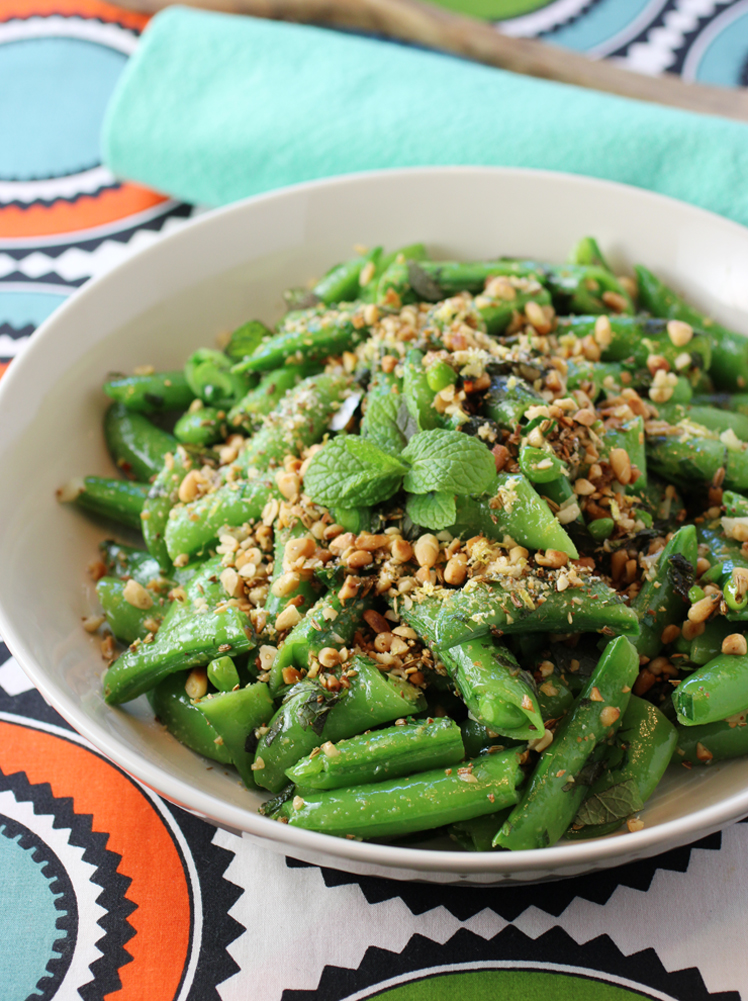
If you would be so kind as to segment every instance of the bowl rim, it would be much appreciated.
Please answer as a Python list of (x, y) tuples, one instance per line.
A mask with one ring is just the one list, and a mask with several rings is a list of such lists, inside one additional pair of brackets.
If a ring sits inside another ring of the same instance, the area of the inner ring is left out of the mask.
[[(293, 856), (294, 850), (324, 856), (334, 868), (336, 858), (354, 864), (411, 872), (438, 872), (466, 877), (482, 875), (504, 876), (581, 869), (585, 871), (652, 854), (661, 843), (663, 851), (724, 826), (748, 814), (748, 788), (682, 817), (634, 832), (618, 833), (601, 838), (515, 852), (470, 852), (402, 847), (340, 838), (278, 823), (247, 808), (235, 806), (170, 773), (166, 768), (120, 742), (114, 734), (92, 720), (62, 687), (56, 687), (37, 663), (22, 634), (0, 604), (0, 636), (46, 701), (102, 754), (157, 793), (208, 821), (279, 844)], [(102, 275), (90, 279), (39, 326), (27, 346), (0, 381), (0, 423), (7, 400), (24, 379), (26, 370), (55, 336), (58, 322), (106, 292), (110, 282), (119, 282), (129, 269), (196, 230), (215, 226), (225, 216), (309, 193), (422, 174), (464, 178), (479, 175), (505, 180), (511, 177), (551, 180), (579, 188), (594, 188), (613, 194), (624, 191), (646, 203), (676, 205), (679, 211), (747, 237), (748, 228), (710, 211), (672, 197), (629, 185), (587, 176), (532, 168), (465, 166), (427, 166), (364, 171), (307, 181), (256, 195), (204, 212), (132, 255)]]

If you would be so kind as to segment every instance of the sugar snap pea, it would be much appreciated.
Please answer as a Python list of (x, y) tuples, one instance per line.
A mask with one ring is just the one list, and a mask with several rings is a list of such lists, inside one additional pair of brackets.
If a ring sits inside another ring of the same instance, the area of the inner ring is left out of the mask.
[(104, 433), (107, 445), (113, 460), (126, 476), (145, 483), (157, 474), (163, 465), (165, 454), (176, 451), (177, 441), (173, 436), (155, 426), (141, 413), (130, 411), (122, 404), (114, 403), (107, 410), (104, 420)]
[(650, 571), (651, 577), (647, 579), (631, 606), (639, 619), (640, 632), (632, 641), (639, 655), (651, 659), (657, 656), (663, 646), (662, 635), (667, 626), (678, 624), (685, 618), (688, 608), (686, 595), (695, 575), (698, 543), (695, 526), (687, 525), (679, 529), (665, 546)]
[(732, 654), (721, 654), (699, 667), (677, 686), (673, 693), (673, 700), (679, 723), (685, 726), (712, 723), (748, 710), (748, 657)]
[(274, 705), (266, 684), (257, 681), (243, 688), (206, 696), (194, 703), (219, 735), (245, 785), (249, 788), (256, 788), (252, 767), (257, 739), (254, 731), (269, 722), (274, 712)]
[(148, 692), (148, 698), (155, 715), (178, 740), (196, 752), (223, 764), (231, 764), (232, 760), (228, 749), (220, 739), (218, 734), (187, 694), (185, 688), (188, 672), (182, 671), (166, 677)]
[(141, 515), (149, 489), (147, 484), (112, 479), (103, 477), (89, 476), (71, 480), (56, 493), (59, 501), (66, 503), (71, 503), (93, 514), (104, 517), (136, 529), (140, 528)]
[(113, 375), (104, 383), (103, 390), (114, 401), (122, 404), (129, 410), (146, 414), (165, 411), (180, 411), (188, 408), (195, 397), (186, 380), (182, 371), (168, 371), (149, 374), (135, 375)]

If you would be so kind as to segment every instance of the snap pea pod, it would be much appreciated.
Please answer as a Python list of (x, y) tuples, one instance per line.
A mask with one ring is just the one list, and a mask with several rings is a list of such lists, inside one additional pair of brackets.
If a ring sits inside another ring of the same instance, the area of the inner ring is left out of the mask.
[(721, 654), (697, 669), (678, 685), (672, 697), (677, 714), (678, 722), (685, 726), (712, 723), (748, 710), (748, 656)]
[(266, 416), (259, 431), (248, 440), (236, 463), (243, 471), (252, 468), (264, 469), (281, 464), (287, 454), (298, 456), (303, 449), (319, 441), (345, 396), (351, 384), (350, 377), (322, 373), (305, 379), (286, 395), (276, 409)]
[(484, 415), (495, 421), (500, 427), (513, 431), (530, 406), (545, 405), (544, 398), (522, 379), (512, 376), (499, 375), (491, 377), (491, 384), (484, 398), (481, 409)]
[(717, 388), (736, 391), (748, 387), (748, 338), (732, 331), (709, 318), (689, 304), (645, 267), (637, 265), (635, 269), (639, 290), (639, 295), (642, 306), (655, 316), (683, 321), (700, 330), (707, 331), (714, 341), (712, 361), (710, 372)]
[(514, 298), (509, 300), (494, 298), (486, 294), (481, 294), (476, 300), (476, 304), (487, 333), (494, 337), (499, 337), (505, 333), (510, 324), (522, 314), (526, 306), (531, 302), (541, 306), (551, 305), (551, 295), (546, 289), (533, 283), (534, 287), (527, 290), (516, 289)]
[(109, 705), (117, 705), (136, 698), (153, 687), (166, 676), (178, 670), (207, 664), (221, 654), (229, 651), (235, 655), (246, 652), (254, 646), (254, 636), (247, 616), (234, 607), (225, 607), (217, 612), (200, 614), (185, 618), (178, 618), (172, 623), (168, 614), (153, 643), (139, 645), (134, 651), (128, 649), (113, 663), (104, 676), (105, 699)]
[(108, 539), (99, 544), (99, 551), (108, 576), (123, 578), (131, 577), (144, 586), (155, 580), (162, 580), (165, 589), (171, 582), (162, 577), (158, 562), (146, 551)]
[(437, 261), (415, 261), (399, 255), (382, 274), (377, 285), (376, 302), (387, 305), (405, 304), (419, 301), (436, 302), (463, 292), (477, 294), (482, 291), (488, 278), (500, 275), (512, 275), (518, 277), (536, 277), (533, 266), (523, 262), (505, 261), (471, 262)]
[(167, 554), (172, 561), (184, 554), (190, 556), (203, 554), (215, 543), (223, 526), (236, 527), (260, 517), (265, 506), (271, 498), (279, 496), (274, 478), (266, 476), (235, 483), (229, 483), (191, 502), (171, 508), (164, 533)]
[(147, 693), (147, 697), (156, 716), (176, 739), (194, 751), (222, 764), (231, 764), (232, 760), (228, 748), (220, 741), (218, 733), (185, 692), (185, 685), (188, 675), (188, 671), (181, 671), (166, 677)]
[(669, 403), (657, 406), (659, 418), (672, 424), (676, 424), (685, 419), (691, 422), (702, 426), (715, 433), (720, 434), (731, 429), (735, 432), (736, 436), (743, 441), (748, 441), (748, 416), (737, 412), (733, 412), (714, 407), (693, 404), (685, 406), (680, 404)]
[(371, 262), (375, 268), (382, 254), (382, 247), (376, 247), (369, 251), (332, 268), (314, 287), (312, 291), (319, 299), (327, 305), (343, 302), (351, 302), (359, 298), (361, 290), (360, 278), (362, 271), (367, 263)]
[(184, 371), (186, 380), (196, 396), (200, 398), (206, 405), (226, 410), (245, 395), (251, 385), (251, 381), (244, 376), (234, 371), (234, 366), (230, 357), (222, 351), (203, 348), (194, 352), (187, 360)]
[(347, 665), (347, 679), (350, 687), (334, 694), (314, 681), (305, 680), (292, 687), (271, 722), (267, 733), (261, 737), (257, 748), (254, 773), (257, 784), (275, 793), (287, 784), (286, 770), (316, 747), (328, 741), (336, 742), (425, 709), (425, 700), (419, 689), (409, 683), (385, 676), (375, 663), (366, 657), (356, 656)]
[[(550, 590), (532, 595), (527, 591), (527, 599), (516, 590), (507, 589), (497, 582), (483, 582), (455, 592), (442, 604), (437, 625), (438, 642), (441, 652), (497, 629), (506, 634), (533, 632), (573, 633), (609, 630), (622, 635), (638, 636), (639, 625), (636, 613), (622, 602), (618, 595), (600, 581), (590, 581), (580, 588), (570, 588), (562, 592)], [(520, 608), (511, 600), (516, 597)]]
[(537, 700), (543, 722), (546, 723), (550, 720), (556, 720), (564, 716), (574, 704), (574, 695), (562, 677), (555, 673), (541, 682), (537, 685)]
[(631, 688), (638, 674), (639, 664), (635, 649), (625, 636), (619, 636), (606, 648), (574, 708), (561, 723), (555, 733), (553, 742), (543, 752), (518, 804), (494, 839), (494, 846), (515, 850), (533, 849), (553, 845), (562, 837), (576, 815), (591, 783), (583, 770), (597, 746), (617, 729), (629, 703)]
[(631, 467), (635, 467), (638, 471), (638, 476), (625, 486), (628, 493), (643, 494), (647, 487), (647, 465), (644, 422), (640, 416), (615, 428), (607, 428), (602, 436), (603, 446), (603, 454), (607, 457), (613, 449), (623, 449), (628, 455)]
[[(143, 640), (148, 634), (154, 631), (154, 623), (160, 623), (163, 618), (163, 612), (159, 604), (143, 609), (129, 603), (124, 596), (126, 582), (116, 577), (105, 576), (98, 581), (96, 587), (97, 595), (105, 614), (107, 622), (115, 638), (124, 644), (131, 644), (137, 639)], [(150, 594), (151, 600), (156, 596)]]
[(312, 575), (307, 577), (297, 573), (297, 583), (291, 588), (286, 577), (282, 595), (277, 594), (274, 588), (277, 582), (290, 568), (287, 563), (284, 568), (284, 556), (286, 544), (292, 539), (298, 539), (309, 535), (308, 528), (298, 519), (293, 525), (277, 530), (275, 534), (274, 568), (270, 583), (270, 590), (264, 606), (269, 621), (273, 623), (278, 615), (291, 601), (302, 616), (320, 597), (321, 587), (320, 582)]
[(725, 508), (725, 514), (729, 517), (748, 517), (748, 499), (741, 494), (730, 491), (724, 491), (722, 498), (722, 503)]
[(436, 394), (429, 384), (428, 377), (428, 371), (423, 366), (424, 353), (419, 350), (411, 349), (406, 355), (403, 364), (403, 395), (408, 411), (416, 422), (419, 430), (431, 430), (435, 428), (446, 427), (448, 422), (441, 416), (433, 406)]
[(705, 765), (742, 756), (748, 753), (748, 725), (745, 712), (731, 718), (701, 725), (677, 726), (678, 745), (674, 758), (674, 762), (688, 762), (694, 765)]
[(235, 365), (233, 369), (235, 373), (274, 371), (286, 364), (299, 364), (303, 362), (318, 361), (354, 348), (369, 336), (369, 328), (355, 305), (351, 304), (322, 312), (317, 306), (289, 314), (281, 321), (278, 333), (258, 347), (252, 355)]
[(335, 592), (328, 592), (319, 599), (287, 636), (273, 664), (270, 681), (270, 688), (274, 698), (283, 685), (283, 670), (288, 667), (307, 668), (310, 656), (317, 656), (324, 647), (339, 649), (350, 642), (357, 628), (361, 625), (363, 613), (372, 603), (369, 597), (349, 599), (343, 603)]
[(230, 692), (241, 684), (239, 673), (232, 659), (226, 655), (212, 660), (207, 666), (207, 672), (208, 680), (221, 692)]
[(717, 583), (722, 590), (725, 603), (727, 607), (726, 617), (728, 621), (748, 621), (748, 598), (737, 571), (748, 569), (748, 554), (744, 553), (740, 543), (725, 536), (723, 532), (702, 524), (697, 531), (700, 542), (708, 545), (711, 568), (702, 575), (702, 583)]
[(518, 798), (517, 787), (522, 780), (518, 751), (509, 750), (482, 756), (466, 763), (464, 768), (439, 769), (404, 778), (368, 785), (356, 786), (345, 790), (304, 792), (304, 796), (284, 803), (277, 814), (291, 825), (340, 836), (351, 835), (364, 838), (383, 837), (398, 837), (496, 812), (516, 802)]
[(249, 788), (256, 788), (252, 767), (256, 743), (255, 730), (269, 722), (274, 713), (274, 705), (266, 684), (257, 681), (243, 688), (207, 696), (195, 702), (195, 706), (205, 717), (220, 737), (244, 783)]
[(259, 320), (250, 320), (233, 331), (225, 348), (225, 353), (232, 362), (236, 363), (251, 355), (260, 345), (263, 341), (272, 337), (274, 332)]
[(581, 239), (574, 246), (569, 256), (569, 263), (577, 265), (594, 266), (603, 268), (612, 273), (612, 270), (606, 260), (595, 238), (587, 236)]
[(617, 304), (621, 307), (616, 311), (628, 314), (634, 314), (634, 305), (630, 295), (615, 275), (606, 268), (594, 265), (565, 264), (545, 266), (539, 278), (552, 294), (554, 303), (558, 312), (563, 315), (574, 314), (597, 314), (611, 312), (611, 306), (605, 300), (604, 295), (612, 293), (618, 297)]
[(523, 445), (520, 450), (519, 461), (520, 468), (528, 480), (534, 484), (546, 484), (566, 475), (566, 468), (553, 452), (527, 445)]
[(690, 661), (697, 666), (701, 666), (712, 660), (721, 653), (723, 640), (729, 635), (736, 631), (734, 626), (722, 616), (704, 622), (704, 631), (693, 639), (690, 644), (688, 656)]
[(523, 546), (533, 549), (556, 549), (573, 558), (578, 558), (579, 553), (570, 537), (552, 513), (549, 507), (523, 474), (499, 473), (491, 488), (482, 497), (460, 496), (456, 497), (457, 521), (448, 530), (455, 536), (471, 537), (482, 532), (488, 537), (501, 542), (506, 534)]
[(111, 376), (103, 386), (104, 392), (114, 401), (122, 404), (129, 410), (147, 414), (155, 412), (186, 410), (195, 397), (186, 380), (182, 370), (153, 373), (149, 375)]
[(451, 824), (448, 829), (448, 836), (465, 850), (482, 852), (491, 851), (493, 847), (493, 839), (501, 828), (511, 812), (511, 806), (494, 814), (490, 814)]
[(646, 445), (648, 463), (659, 474), (686, 488), (693, 487), (694, 483), (710, 483), (719, 469), (725, 467), (724, 485), (729, 489), (748, 490), (748, 453), (730, 448), (717, 438), (684, 435), (680, 437), (672, 436), (649, 436)]
[(324, 744), (321, 753), (315, 753), (300, 760), (286, 771), (286, 776), (301, 789), (332, 789), (374, 783), (437, 768), (446, 768), (461, 761), (465, 755), (460, 729), (452, 719), (446, 718), (412, 722), (363, 734), (336, 743)]
[(104, 433), (107, 446), (115, 464), (131, 479), (146, 482), (156, 475), (163, 466), (165, 455), (169, 452), (174, 452), (177, 446), (177, 440), (171, 435), (152, 424), (144, 414), (130, 411), (122, 404), (114, 403), (108, 409), (104, 418)]
[(584, 839), (603, 836), (617, 830), (626, 818), (642, 809), (658, 785), (672, 758), (678, 741), (676, 727), (651, 703), (632, 695), (612, 744), (605, 751), (601, 760), (604, 772), (592, 785), (566, 837), (576, 839)]
[(645, 581), (631, 607), (639, 619), (640, 633), (632, 641), (639, 655), (651, 659), (658, 655), (663, 646), (662, 633), (667, 626), (681, 623), (688, 612), (688, 602), (683, 598), (694, 579), (698, 554), (698, 541), (695, 526), (687, 525), (680, 528), (666, 545), (657, 560), (653, 576)]
[(215, 461), (215, 454), (184, 446), (179, 446), (174, 453), (167, 453), (163, 464), (150, 489), (141, 514), (141, 527), (148, 550), (167, 574), (173, 569), (166, 542), (166, 531), (171, 511), (179, 501), (179, 489), (182, 482), (192, 468), (201, 468), (205, 462)]
[(403, 620), (431, 645), (438, 659), (442, 662), (471, 715), (481, 724), (500, 734), (508, 734), (521, 740), (541, 736), (544, 728), (531, 676), (522, 671), (515, 657), (503, 644), (494, 643), (490, 636), (480, 636), (446, 649), (439, 643), (439, 626), (442, 603), (439, 598), (427, 598), (402, 611)]
[(363, 416), (360, 427), (361, 437), (368, 438), (381, 447), (396, 454), (402, 451), (407, 442), (398, 422), (398, 416), (402, 407), (408, 405), (403, 393), (403, 380), (394, 371), (388, 374), (379, 369), (371, 380), (365, 399)]
[(56, 493), (59, 502), (72, 503), (89, 512), (112, 520), (136, 529), (140, 528), (141, 514), (149, 489), (146, 484), (94, 476), (72, 479)]
[[(609, 344), (601, 346), (601, 361), (606, 362), (620, 362), (626, 368), (642, 369), (646, 367), (649, 356), (656, 355), (665, 358), (672, 369), (682, 371), (691, 368), (709, 371), (712, 358), (712, 339), (708, 334), (701, 332), (695, 334), (685, 346), (677, 346), (667, 334), (667, 320), (643, 316), (622, 316), (609, 316), (611, 339)], [(558, 336), (571, 333), (578, 338), (594, 337), (597, 316), (574, 316), (558, 320)], [(691, 363), (683, 364), (683, 354), (690, 355)]]
[(379, 282), (383, 274), (399, 257), (404, 261), (420, 261), (425, 260), (429, 257), (423, 243), (415, 243), (386, 254), (381, 255), (375, 265), (373, 273), (366, 284), (362, 287), (360, 298), (365, 302), (376, 302)]
[(126, 651), (113, 663), (104, 676), (105, 697), (109, 704), (117, 704), (135, 698), (175, 671), (206, 664), (223, 654), (230, 653), (234, 656), (246, 652), (254, 646), (254, 633), (248, 618), (236, 608), (226, 606), (227, 596), (218, 576), (223, 568), (219, 558), (214, 558), (201, 565), (186, 585), (184, 597), (173, 601), (153, 642), (140, 644)]
[(287, 365), (282, 368), (265, 373), (261, 378), (257, 386), (252, 389), (237, 403), (229, 410), (228, 421), (230, 427), (240, 427), (249, 431), (260, 425), (263, 417), (271, 413), (280, 403), (286, 394), (291, 390), (306, 376), (312, 374), (309, 365)]
[[(590, 398), (594, 402), (604, 390), (610, 387), (617, 395), (624, 384), (625, 371), (621, 363), (614, 363), (592, 362), (576, 359), (567, 361), (567, 389), (571, 391), (579, 389), (583, 390)], [(625, 384), (632, 385), (630, 380)]]
[(226, 412), (213, 407), (203, 406), (199, 409), (190, 409), (175, 423), (174, 434), (179, 443), (207, 447), (225, 439), (227, 434)]
[(518, 746), (525, 742), (506, 735), (500, 735), (472, 718), (468, 717), (460, 723), (460, 729), (465, 750), (466, 757), (473, 758), (491, 747), (503, 750), (507, 747)]

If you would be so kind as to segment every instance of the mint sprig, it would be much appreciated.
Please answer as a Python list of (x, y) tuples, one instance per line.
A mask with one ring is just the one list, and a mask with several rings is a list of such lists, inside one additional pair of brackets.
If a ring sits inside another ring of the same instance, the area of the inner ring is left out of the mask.
[(397, 491), (408, 466), (370, 440), (354, 435), (345, 435), (333, 439), (313, 457), (304, 477), (304, 491), (317, 503), (327, 506), (358, 507), (369, 507), (388, 499)]
[(425, 494), (412, 494), (408, 496), (406, 506), (407, 514), (415, 524), (438, 531), (455, 524), (457, 516), (455, 498), (453, 494), (442, 492), (430, 492)]
[(415, 434), (401, 454), (411, 467), (405, 476), (403, 485), (406, 492), (420, 494), (434, 491), (463, 495), (483, 493), (491, 485), (496, 473), (494, 459), (484, 443), (463, 433), (441, 429), (435, 429)]
[[(408, 511), (412, 519), (425, 527), (436, 528), (453, 524), (456, 516), (454, 495), (481, 494), (490, 487), (495, 477), (495, 464), (490, 452), (483, 443), (458, 431), (435, 429), (413, 434), (406, 448), (396, 454), (387, 434), (376, 443), (373, 436), (343, 435), (333, 439), (312, 458), (304, 478), (304, 491), (317, 503), (330, 507), (369, 507), (389, 499), (402, 487), (411, 495)], [(418, 512), (418, 518), (411, 513), (411, 509)]]

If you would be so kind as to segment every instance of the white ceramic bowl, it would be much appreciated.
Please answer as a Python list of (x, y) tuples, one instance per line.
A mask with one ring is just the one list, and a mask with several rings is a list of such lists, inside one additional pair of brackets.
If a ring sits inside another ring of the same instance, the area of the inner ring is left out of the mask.
[(392, 247), (423, 239), (437, 257), (476, 258), (502, 254), (563, 261), (576, 238), (593, 233), (619, 269), (642, 261), (723, 322), (748, 334), (748, 230), (696, 208), (629, 187), (584, 178), (534, 171), (473, 168), (437, 168), (372, 173), (317, 182), (258, 197), (205, 215), (88, 285), (45, 322), (0, 385), (0, 631), (22, 667), (55, 708), (109, 758), (174, 802), (229, 829), (246, 832), (268, 847), (308, 861), (359, 873), (445, 882), (533, 881), (569, 876), (651, 855), (698, 838), (748, 813), (748, 758), (693, 771), (672, 768), (643, 814), (645, 830), (535, 851), (478, 854), (376, 845), (338, 839), (274, 823), (255, 813), (261, 797), (243, 790), (235, 779), (180, 745), (154, 721), (144, 697), (120, 709), (107, 708), (99, 691), (102, 668), (96, 641), (82, 631), (79, 619), (94, 603), (85, 565), (95, 556), (102, 530), (75, 511), (55, 503), (54, 489), (73, 475), (113, 473), (100, 432), (106, 401), (99, 387), (106, 372), (148, 363), (158, 368), (179, 367), (191, 351), (253, 316), (273, 321), (282, 311), (281, 291), (323, 272), (331, 263), (349, 256), (354, 243)]

